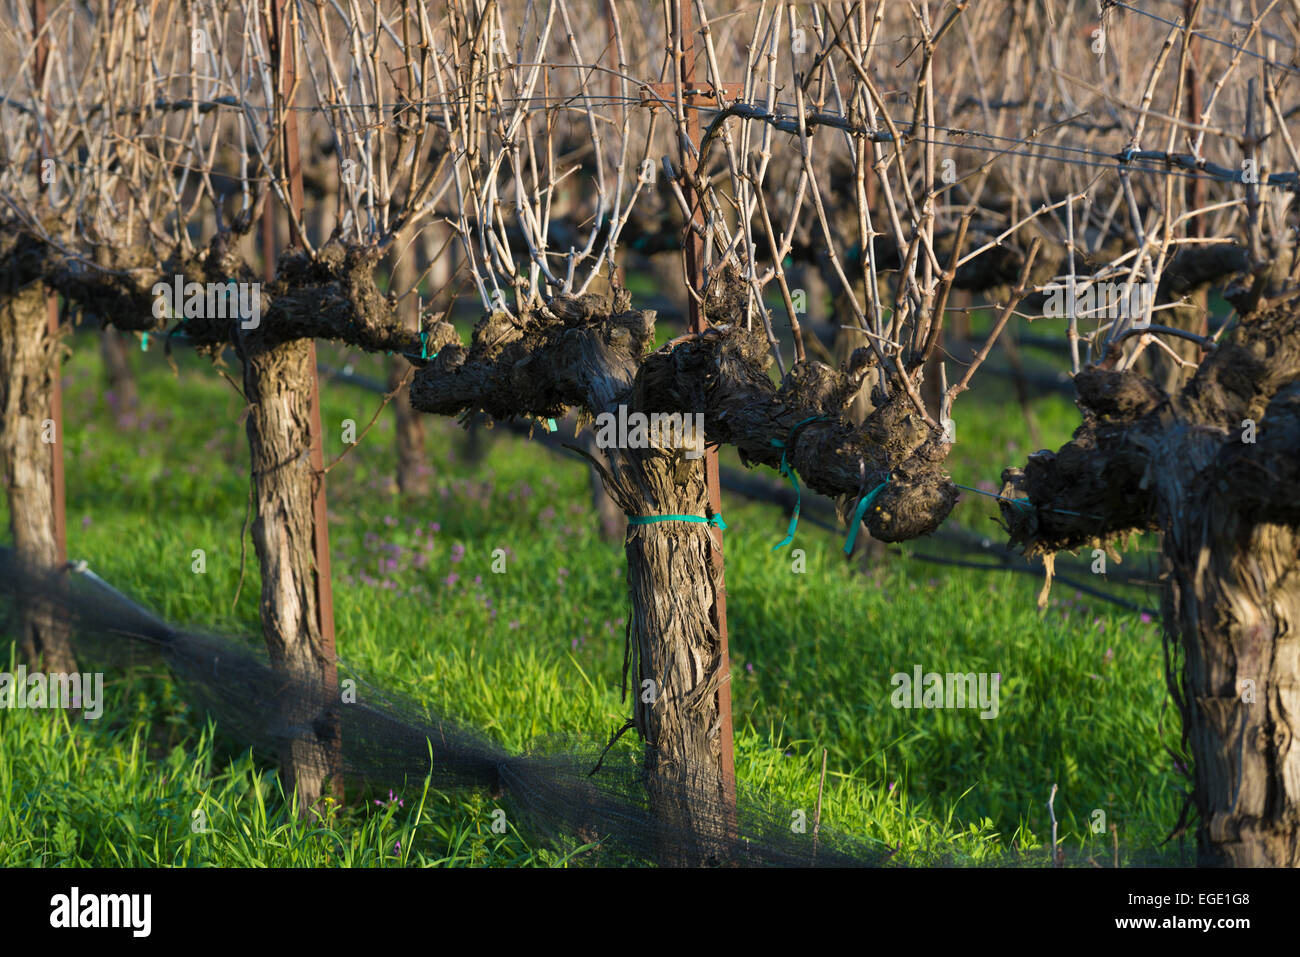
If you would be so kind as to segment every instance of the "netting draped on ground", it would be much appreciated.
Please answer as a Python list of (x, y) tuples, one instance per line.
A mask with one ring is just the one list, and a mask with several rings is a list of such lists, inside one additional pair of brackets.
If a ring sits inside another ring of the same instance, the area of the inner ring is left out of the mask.
[(327, 703), (319, 678), (274, 668), (263, 650), (251, 640), (172, 625), (86, 570), (45, 571), (27, 566), (11, 548), (0, 549), (0, 602), (11, 637), (18, 613), (40, 614), (70, 627), (81, 671), (117, 673), (139, 666), (163, 666), (227, 736), (266, 755), (274, 755), (292, 738), (311, 733), (326, 707), (337, 711), (342, 738), (343, 768), (348, 787), (382, 792), (428, 781), (439, 790), (480, 789), (496, 795), (521, 830), (564, 848), (598, 844), (601, 862), (802, 866), (872, 865), (888, 858), (888, 850), (825, 828), (816, 833), (809, 813), (775, 805), (741, 788), (734, 817), (725, 803), (683, 781), (648, 780), (638, 759), (626, 749), (606, 754), (606, 740), (556, 739), (525, 753), (511, 753), (474, 728), (435, 713), (415, 701), (372, 685), (341, 664), (342, 689), (337, 703)]

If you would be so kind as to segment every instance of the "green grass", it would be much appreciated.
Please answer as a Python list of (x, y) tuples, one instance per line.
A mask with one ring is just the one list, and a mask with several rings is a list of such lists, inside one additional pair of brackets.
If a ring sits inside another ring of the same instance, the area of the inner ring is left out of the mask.
[[(1097, 809), (1118, 827), (1121, 863), (1183, 861), (1176, 851), (1152, 852), (1178, 819), (1182, 782), (1166, 749), (1177, 747), (1177, 721), (1166, 705), (1158, 625), (1058, 586), (1044, 616), (1034, 608), (1040, 582), (1029, 576), (938, 567), (912, 558), (910, 545), (866, 569), (843, 561), (842, 538), (802, 523), (793, 546), (773, 553), (787, 522), (777, 509), (728, 500), (727, 573), (738, 778), (775, 805), (813, 812), (823, 747), (828, 753), (824, 824), (897, 851), (893, 860), (908, 864), (1047, 864), (1050, 827), (1045, 801), (1054, 782), (1061, 837), (1070, 863), (1111, 862), (1111, 835), (1089, 829)], [(622, 549), (597, 538), (583, 467), (497, 429), (482, 462), (467, 462), (455, 423), (427, 419), (434, 490), (426, 501), (404, 505), (394, 493), (391, 417), (388, 413), (330, 474), (329, 495), (338, 641), (341, 654), (364, 676), (476, 725), (510, 749), (556, 734), (606, 738), (628, 715), (618, 691), (626, 606)], [(104, 720), (85, 723), (47, 712), (0, 710), (0, 865), (223, 866), (435, 865), (552, 866), (587, 862), (518, 831), (491, 832), (492, 798), (482, 794), (442, 794), (412, 785), (391, 804), (349, 806), (318, 825), (299, 822), (287, 804), (273, 766), (253, 758), (194, 713), (165, 676), (109, 675)], [(237, 602), (248, 479), (241, 397), (204, 362), (178, 351), (176, 375), (157, 352), (135, 355), (146, 412), (137, 422), (118, 425), (104, 396), (94, 339), (80, 336), (65, 375), (69, 552), (116, 586), (174, 621), (257, 632), (258, 575), (251, 545)], [(1003, 385), (981, 384), (957, 404), (958, 440), (950, 463), (955, 480), (976, 487), (1031, 452), (1020, 412)], [(1000, 715), (984, 721), (973, 711), (894, 709), (890, 676), (918, 664), (926, 670), (1001, 673)], [(327, 458), (341, 452), (342, 421), (368, 422), (379, 399), (347, 385), (327, 382), (322, 390)], [(1059, 445), (1078, 421), (1070, 403), (1053, 398), (1035, 406), (1045, 443)], [(990, 499), (959, 504), (953, 519), (996, 538)], [(379, 378), (382, 360), (322, 347), (322, 358)], [(490, 569), (496, 548), (507, 550), (506, 573)], [(205, 550), (206, 574), (192, 572), (193, 549)], [(805, 550), (806, 571), (795, 573), (793, 548)]]

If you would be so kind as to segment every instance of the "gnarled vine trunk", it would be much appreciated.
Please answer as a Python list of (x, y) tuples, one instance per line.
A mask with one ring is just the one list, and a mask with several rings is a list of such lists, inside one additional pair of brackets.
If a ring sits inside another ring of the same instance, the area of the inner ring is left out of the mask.
[(1085, 422), (1059, 452), (1038, 452), (1024, 468), (1004, 471), (1003, 507), (1011, 538), (1031, 554), (1111, 546), (1115, 538), (1136, 530), (1161, 531), (1165, 577), (1164, 620), (1166, 636), (1182, 654), (1181, 670), (1170, 660), (1168, 684), (1182, 714), (1184, 739), (1193, 757), (1200, 863), (1213, 866), (1300, 866), (1300, 453), (1300, 298), (1243, 317), (1237, 331), (1202, 363), (1191, 381), (1174, 395), (1132, 371), (1090, 367), (1074, 377)]
[[(648, 794), (661, 828), (661, 860), (685, 866), (724, 863), (722, 853), (735, 829), (732, 786), (724, 779), (722, 725), (716, 692), (730, 677), (722, 661), (720, 637), (710, 615), (719, 581), (711, 556), (711, 536), (720, 533), (707, 524), (671, 520), (628, 526), (625, 548), (631, 616), (627, 635), (634, 725), (644, 741)], [(682, 451), (611, 451), (620, 461), (609, 491), (630, 516), (709, 516), (703, 459), (687, 459)]]
[(1230, 492), (1185, 503), (1185, 522), (1164, 535), (1167, 576), (1165, 618), (1175, 626), (1184, 656), (1180, 702), (1186, 735), (1194, 757), (1195, 788), (1200, 816), (1199, 849), (1201, 863), (1234, 866), (1300, 866), (1300, 536), (1293, 527), (1245, 520), (1234, 510)]
[[(15, 549), (27, 560), (52, 569), (60, 563), (51, 457), (61, 453), (63, 436), (56, 433), (51, 409), (55, 377), (60, 374), (61, 341), (49, 329), (46, 285), (39, 281), (22, 282), (16, 271), (9, 272), (0, 301), (0, 453)], [(20, 650), (32, 669), (69, 674), (77, 670), (68, 630), (37, 605), (23, 607), (20, 628)]]
[[(703, 456), (703, 441), (734, 444), (744, 462), (796, 468), (807, 486), (838, 497), (848, 511), (870, 491), (874, 507), (860, 518), (875, 537), (891, 542), (931, 532), (951, 510), (957, 494), (941, 468), (947, 446), (911, 412), (901, 387), (861, 425), (848, 424), (839, 414), (860, 390), (871, 365), (867, 349), (858, 350), (845, 370), (812, 363), (794, 367), (778, 388), (770, 377), (767, 339), (734, 316), (699, 335), (684, 336), (653, 352), (654, 313), (631, 310), (627, 294), (558, 297), (520, 317), (490, 312), (478, 325), (468, 349), (450, 324), (436, 323), (429, 335), (440, 356), (417, 373), (410, 392), (414, 408), (447, 416), (477, 409), (496, 418), (560, 416), (570, 406), (594, 416), (632, 414), (689, 416), (699, 426), (693, 447), (685, 434), (670, 448), (606, 448), (607, 464), (598, 463), (607, 492), (628, 516), (709, 518)], [(625, 546), (632, 613), (628, 634), (633, 722), (645, 740), (648, 796), (662, 826), (661, 859), (687, 865), (725, 863), (736, 822), (722, 760), (723, 719), (715, 696), (728, 676), (711, 612), (719, 582), (712, 559), (709, 524), (675, 518), (630, 526)]]
[(268, 346), (255, 335), (242, 339), (245, 393), (248, 403), (247, 424), (255, 498), (253, 536), (262, 574), (260, 615), (272, 665), (279, 670), (302, 677), (306, 687), (318, 689), (311, 701), (281, 714), (281, 768), (287, 778), (285, 790), (296, 789), (303, 814), (327, 794), (337, 794), (342, 778), (337, 675), (335, 659), (323, 642), (315, 583), (313, 498), (316, 480), (310, 463), (310, 398), (312, 390), (312, 350), (310, 341), (296, 340)]

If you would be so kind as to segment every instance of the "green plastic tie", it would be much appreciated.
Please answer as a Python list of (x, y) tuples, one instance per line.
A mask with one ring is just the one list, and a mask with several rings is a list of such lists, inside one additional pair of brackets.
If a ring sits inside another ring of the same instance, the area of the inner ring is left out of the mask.
[(148, 348), (149, 333), (145, 331), (142, 335), (141, 344), (141, 348), (142, 352), (147, 352)]
[(786, 457), (789, 445), (794, 439), (795, 433), (803, 427), (812, 422), (820, 420), (828, 420), (828, 416), (816, 415), (807, 418), (795, 424), (791, 429), (785, 443), (777, 439), (771, 440), (773, 446), (783, 449), (780, 466), (780, 474), (789, 478), (796, 493), (796, 503), (789, 523), (786, 537), (780, 542), (774, 546), (772, 550), (777, 550), (791, 543), (797, 528), (797, 524), (801, 506), (801, 490), (795, 470), (788, 463)]
[(725, 530), (727, 527), (720, 514), (709, 517), (691, 515), (670, 514), (654, 516), (627, 516), (629, 525), (646, 525), (669, 521), (680, 521), (704, 524)]
[(887, 476), (886, 480), (861, 498), (855, 510), (851, 526), (844, 549), (846, 556), (852, 555), (857, 533), (862, 523), (866, 510), (879, 494), (891, 480), (892, 476)]

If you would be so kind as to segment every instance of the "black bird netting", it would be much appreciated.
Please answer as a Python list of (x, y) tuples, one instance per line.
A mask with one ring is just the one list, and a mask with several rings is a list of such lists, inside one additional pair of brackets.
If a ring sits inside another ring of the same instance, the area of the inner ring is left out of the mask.
[(651, 779), (632, 754), (608, 755), (605, 742), (569, 739), (515, 755), (476, 730), (434, 713), (417, 702), (369, 684), (340, 663), (340, 678), (348, 693), (337, 705), (328, 703), (319, 675), (294, 674), (272, 665), (263, 649), (248, 640), (171, 625), (79, 565), (54, 571), (30, 567), (10, 548), (0, 548), (0, 605), (11, 636), (18, 613), (39, 614), (70, 628), (81, 670), (113, 672), (137, 666), (162, 665), (227, 736), (261, 753), (275, 755), (290, 742), (314, 732), (329, 709), (329, 722), (340, 729), (344, 776), (349, 788), (379, 792), (425, 781), (439, 790), (486, 790), (499, 797), (515, 823), (561, 848), (593, 844), (612, 853), (606, 859), (628, 864), (778, 866), (869, 866), (887, 861), (890, 851), (824, 828), (792, 828), (792, 812), (740, 787), (735, 808), (682, 780)]

